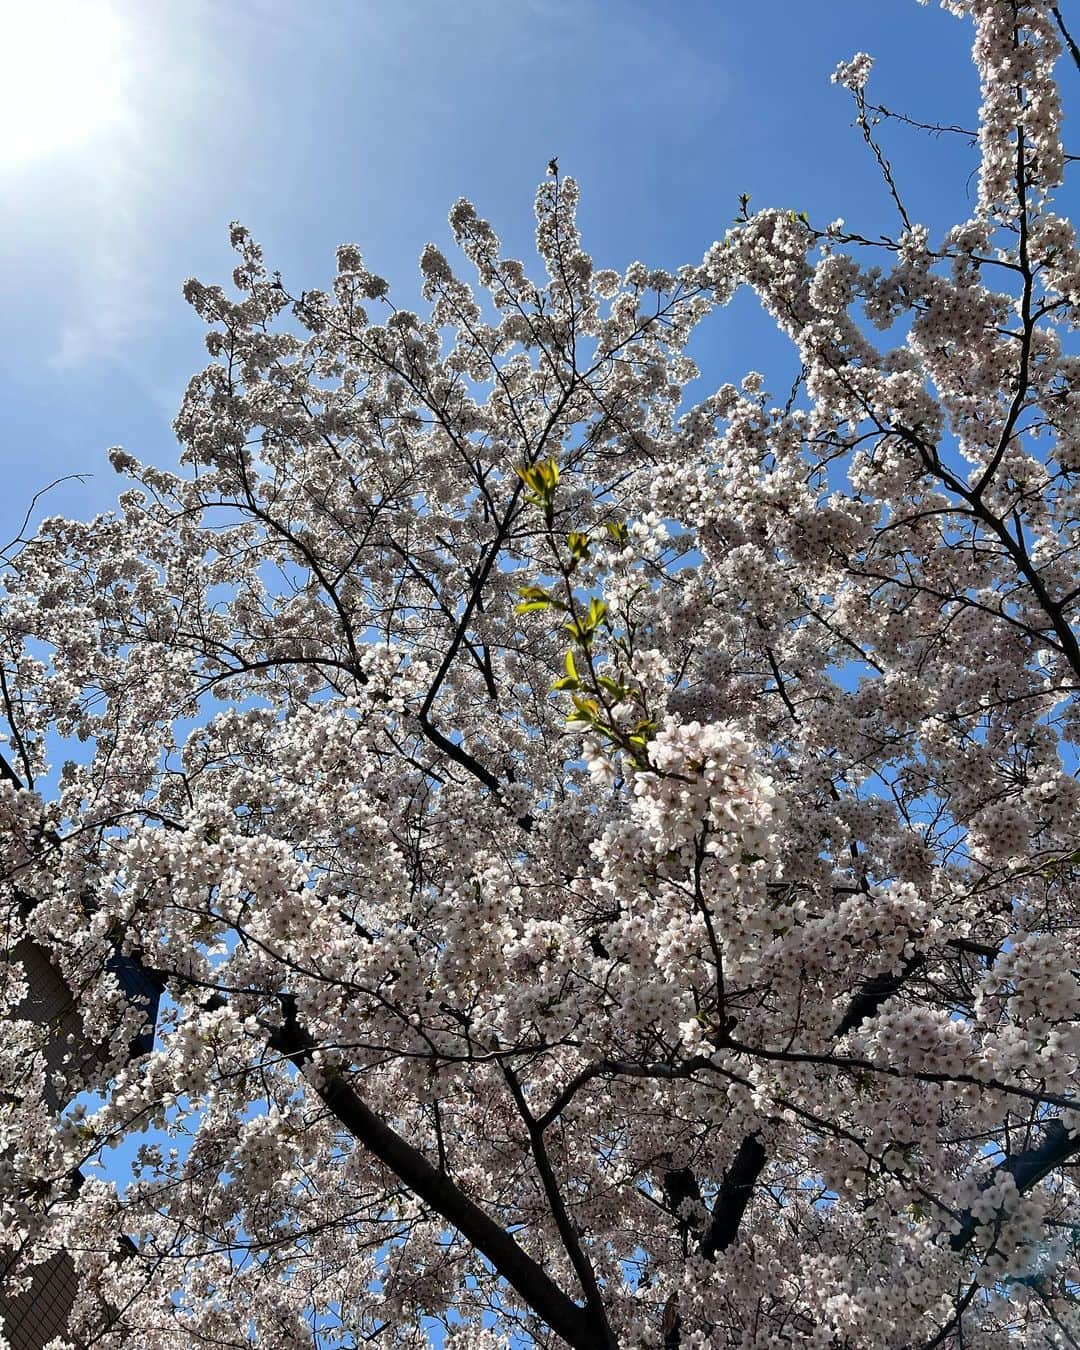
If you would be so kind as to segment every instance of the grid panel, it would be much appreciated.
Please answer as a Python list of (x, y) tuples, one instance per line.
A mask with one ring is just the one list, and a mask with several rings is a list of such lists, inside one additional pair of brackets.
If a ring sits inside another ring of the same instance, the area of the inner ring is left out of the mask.
[(77, 1276), (70, 1256), (65, 1252), (58, 1252), (34, 1272), (34, 1283), (27, 1292), (9, 1300), (0, 1291), (0, 1322), (13, 1350), (42, 1350), (49, 1340), (64, 1333), (77, 1290)]

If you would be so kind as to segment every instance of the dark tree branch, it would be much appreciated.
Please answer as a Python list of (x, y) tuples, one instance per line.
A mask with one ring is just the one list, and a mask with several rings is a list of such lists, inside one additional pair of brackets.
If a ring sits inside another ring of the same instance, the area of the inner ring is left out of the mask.
[[(366, 1104), (345, 1078), (330, 1076), (315, 1089), (322, 1101), (349, 1133), (413, 1193), (459, 1232), (484, 1256), (530, 1308), (575, 1350), (598, 1350), (593, 1321), (581, 1307), (564, 1294), (538, 1264), (497, 1223)], [(294, 1003), (286, 998), (284, 1023), (270, 1036), (270, 1044), (302, 1072), (311, 1062), (316, 1043), (297, 1021)]]
[(768, 1159), (768, 1154), (756, 1131), (745, 1136), (731, 1165), (725, 1172), (713, 1206), (710, 1222), (702, 1238), (700, 1248), (702, 1256), (711, 1261), (734, 1242), (744, 1213), (749, 1203), (755, 1185)]
[(1076, 66), (1080, 70), (1080, 47), (1071, 35), (1065, 25), (1058, 5), (1054, 4), (1050, 8), (1052, 14), (1065, 42), (1067, 48)]
[(873, 1018), (888, 999), (898, 992), (910, 976), (925, 963), (925, 956), (920, 953), (910, 958), (898, 972), (887, 972), (872, 976), (852, 998), (834, 1034), (839, 1037), (858, 1027), (863, 1021)]
[(594, 1270), (564, 1200), (544, 1142), (543, 1133), (529, 1107), (525, 1095), (513, 1070), (504, 1063), (503, 1072), (529, 1136), (531, 1151), (559, 1234), (580, 1283), (586, 1303), (586, 1312), (594, 1327), (596, 1350), (617, 1350), (617, 1344), (604, 1309), (603, 1298)]
[[(1006, 1175), (1013, 1177), (1018, 1193), (1024, 1195), (1053, 1171), (1080, 1153), (1080, 1134), (1072, 1135), (1060, 1119), (1054, 1118), (1044, 1123), (1044, 1138), (1041, 1144), (1007, 1158), (992, 1170), (982, 1188), (987, 1188)], [(955, 1251), (961, 1251), (972, 1241), (980, 1223), (968, 1212), (961, 1217), (961, 1229), (950, 1238), (950, 1247)]]
[(696, 1206), (703, 1206), (704, 1202), (696, 1175), (688, 1166), (667, 1170), (663, 1176), (662, 1182), (666, 1204), (679, 1221), (681, 1229), (685, 1232), (693, 1231), (693, 1227), (679, 1211), (684, 1204), (691, 1202)]

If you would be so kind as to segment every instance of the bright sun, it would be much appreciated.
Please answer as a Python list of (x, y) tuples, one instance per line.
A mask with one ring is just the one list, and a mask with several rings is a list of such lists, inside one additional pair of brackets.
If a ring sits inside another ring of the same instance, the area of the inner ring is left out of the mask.
[(99, 0), (0, 0), (0, 166), (19, 164), (83, 142), (117, 121), (123, 109), (124, 30), (111, 6)]

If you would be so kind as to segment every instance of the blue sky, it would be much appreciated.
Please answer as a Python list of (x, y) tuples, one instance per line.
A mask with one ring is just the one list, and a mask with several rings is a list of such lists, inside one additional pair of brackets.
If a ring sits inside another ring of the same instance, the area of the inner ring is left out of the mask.
[[(12, 536), (34, 491), (62, 473), (95, 476), (52, 493), (43, 509), (85, 516), (108, 505), (118, 485), (103, 456), (117, 442), (142, 459), (170, 465), (176, 457), (170, 427), (186, 378), (204, 362), (200, 325), (179, 296), (186, 276), (225, 282), (232, 268), (226, 225), (236, 217), (250, 228), (294, 289), (328, 284), (337, 243), (354, 240), (406, 305), (416, 303), (416, 259), (428, 238), (448, 243), (447, 211), (458, 195), (470, 196), (518, 257), (531, 252), (533, 192), (551, 154), (581, 182), (585, 245), (601, 265), (620, 267), (635, 258), (660, 267), (696, 260), (732, 220), (739, 191), (753, 193), (753, 205), (793, 207), (824, 223), (839, 215), (868, 232), (895, 227), (888, 201), (852, 122), (850, 100), (828, 81), (835, 62), (865, 48), (879, 58), (872, 91), (884, 104), (933, 120), (973, 122), (978, 99), (966, 24), (912, 0), (671, 0), (317, 0), (301, 5), (275, 0), (0, 0), (5, 56), (23, 76), (16, 94), (0, 95), (0, 294), (6, 319), (0, 338), (3, 479), (0, 542)], [(891, 126), (883, 132), (916, 217), (940, 226), (966, 214), (973, 154), (954, 138), (934, 141)], [(737, 378), (750, 367), (787, 379), (786, 353), (744, 301), (712, 321), (698, 353), (710, 384)], [(66, 72), (57, 76), (56, 45), (81, 25)]]

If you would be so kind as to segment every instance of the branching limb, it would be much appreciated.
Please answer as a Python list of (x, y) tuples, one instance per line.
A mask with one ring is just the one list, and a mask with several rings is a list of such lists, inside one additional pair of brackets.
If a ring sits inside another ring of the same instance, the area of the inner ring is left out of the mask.
[[(346, 1130), (415, 1194), (469, 1241), (543, 1320), (575, 1350), (598, 1350), (593, 1319), (566, 1295), (506, 1231), (366, 1104), (345, 1077), (325, 1076), (313, 1089)], [(284, 1023), (271, 1035), (270, 1044), (307, 1076), (317, 1045), (308, 1032), (298, 1022), (294, 1004), (286, 998)]]

